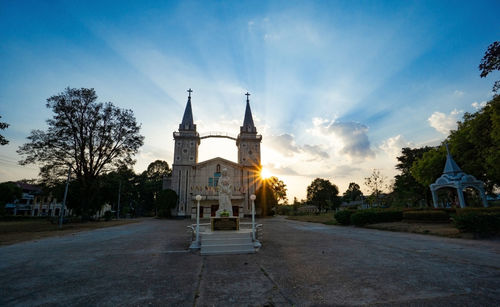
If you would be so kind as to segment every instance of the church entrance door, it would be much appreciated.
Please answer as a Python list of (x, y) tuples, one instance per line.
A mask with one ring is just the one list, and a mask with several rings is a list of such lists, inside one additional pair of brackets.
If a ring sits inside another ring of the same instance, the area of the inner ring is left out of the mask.
[(233, 216), (238, 217), (239, 215), (239, 206), (232, 206)]
[(215, 217), (216, 215), (216, 211), (218, 210), (219, 206), (220, 205), (212, 205), (211, 208), (211, 217)]

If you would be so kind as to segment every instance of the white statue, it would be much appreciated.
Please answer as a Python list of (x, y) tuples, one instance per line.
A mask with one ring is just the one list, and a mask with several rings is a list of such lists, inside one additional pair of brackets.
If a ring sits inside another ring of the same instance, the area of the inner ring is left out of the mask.
[(219, 195), (219, 207), (216, 214), (219, 218), (221, 213), (224, 211), (228, 212), (229, 216), (233, 216), (231, 200), (232, 190), (231, 178), (227, 174), (227, 169), (223, 168), (222, 172), (222, 176), (219, 178), (217, 187)]

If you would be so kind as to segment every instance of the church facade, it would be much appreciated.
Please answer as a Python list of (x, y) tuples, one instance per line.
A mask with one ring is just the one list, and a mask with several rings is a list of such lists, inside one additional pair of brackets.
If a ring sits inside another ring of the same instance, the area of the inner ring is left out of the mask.
[[(261, 153), (260, 147), (262, 136), (257, 134), (257, 130), (254, 124), (247, 92), (246, 107), (243, 123), (237, 138), (230, 137), (226, 135), (208, 135), (200, 137), (193, 119), (191, 100), (191, 90), (188, 90), (189, 95), (183, 118), (178, 130), (173, 133), (174, 141), (174, 160), (172, 166), (172, 176), (167, 184), (164, 184), (164, 188), (170, 188), (176, 192), (178, 196), (177, 205), (173, 212), (174, 216), (196, 218), (196, 195), (201, 195), (200, 208), (200, 217), (208, 218), (213, 217), (218, 209), (219, 203), (217, 186), (223, 170), (227, 170), (227, 174), (230, 178), (232, 188), (231, 202), (233, 209), (232, 215), (241, 217), (251, 214), (251, 204), (250, 195), (254, 194), (260, 185)], [(228, 138), (234, 141), (238, 151), (238, 163), (219, 157), (200, 162), (198, 160), (198, 149), (202, 140), (211, 137), (221, 137)]]

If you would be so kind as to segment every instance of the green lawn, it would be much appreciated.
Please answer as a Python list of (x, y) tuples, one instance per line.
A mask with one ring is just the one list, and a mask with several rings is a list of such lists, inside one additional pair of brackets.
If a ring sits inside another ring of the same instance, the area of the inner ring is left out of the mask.
[(335, 220), (333, 211), (329, 213), (305, 215), (289, 216), (288, 215), (287, 219), (301, 221), (306, 222), (321, 223), (331, 225), (336, 225), (337, 223)]

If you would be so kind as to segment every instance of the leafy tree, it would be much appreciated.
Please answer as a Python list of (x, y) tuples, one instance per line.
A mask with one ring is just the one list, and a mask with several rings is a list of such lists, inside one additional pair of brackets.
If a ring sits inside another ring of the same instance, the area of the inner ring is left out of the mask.
[[(0, 145), (5, 145), (9, 143), (9, 142), (4, 136), (0, 135)], [(0, 122), (0, 130), (6, 130), (4, 129), (8, 128), (9, 124), (2, 122)], [(0, 117), (1, 119), (1, 115)]]
[(170, 189), (166, 189), (159, 192), (155, 201), (155, 202), (157, 209), (157, 215), (160, 217), (170, 217), (171, 215), (171, 210), (174, 209), (177, 204), (177, 196), (176, 192)]
[(278, 205), (278, 201), (276, 197), (275, 192), (272, 185), (270, 181), (266, 180), (263, 180), (261, 186), (257, 190), (255, 194), (256, 198), (255, 203), (256, 203), (256, 207), (261, 209), (261, 216), (269, 216), (273, 215), (273, 209)]
[(491, 192), (496, 187), (500, 187), (500, 96), (496, 96), (481, 109), (473, 114), (465, 113), (462, 120), (458, 124), (457, 130), (451, 132), (448, 138), (449, 147), (454, 158), (460, 167), (466, 172), (485, 182), (487, 190)]
[(164, 176), (171, 176), (171, 172), (172, 172), (167, 162), (162, 160), (156, 160), (148, 165), (147, 169), (145, 172), (146, 177), (151, 180), (160, 181), (162, 181)]
[(22, 194), (22, 189), (19, 187), (13, 182), (2, 182), (4, 183), (0, 183), (0, 206), (3, 206), (2, 207), (7, 203), (12, 202), (17, 199), (21, 198)]
[[(500, 70), (500, 41), (496, 41), (489, 45), (487, 50), (480, 63), (479, 68), (481, 71), (480, 77), (483, 78), (487, 76), (491, 72), (496, 70)], [(494, 84), (492, 91), (496, 94), (500, 88), (500, 80), (496, 80)]]
[(420, 148), (402, 148), (402, 152), (401, 156), (397, 157), (398, 163), (395, 168), (402, 172), (395, 176), (393, 195), (396, 201), (402, 202), (406, 205), (417, 205), (420, 200), (425, 199), (427, 204), (430, 205), (431, 197), (429, 187), (418, 182), (411, 174), (411, 168), (414, 162), (423, 157), (423, 154), (433, 149), (427, 146)]
[(307, 201), (312, 204), (318, 206), (319, 212), (321, 212), (325, 209), (330, 208), (337, 208), (340, 204), (340, 199), (338, 196), (339, 191), (337, 186), (333, 184), (328, 180), (319, 178), (315, 178), (312, 182), (307, 188)]
[(380, 200), (380, 195), (382, 192), (383, 187), (386, 180), (386, 177), (378, 170), (374, 169), (371, 175), (370, 176), (365, 178), (365, 184), (370, 190), (375, 202), (379, 202)]
[(286, 184), (281, 180), (274, 176), (273, 176), (263, 180), (265, 181), (270, 185), (275, 197), (278, 202), (283, 200), (286, 204), (288, 202), (287, 195), (286, 197), (287, 189)]
[(120, 215), (125, 215), (128, 213), (134, 214), (135, 205), (139, 199), (139, 191), (141, 187), (138, 181), (138, 177), (131, 168), (123, 166), (116, 170), (101, 176), (99, 179), (99, 200), (101, 207), (106, 203), (110, 204), (114, 210), (118, 210), (118, 194), (120, 194)]
[(28, 138), (29, 142), (23, 145), (18, 149), (18, 153), (26, 157), (19, 163), (24, 164), (36, 163), (41, 165), (40, 174), (48, 181), (64, 177), (70, 165), (76, 178), (80, 196), (79, 203), (74, 209), (77, 213), (94, 214), (99, 208), (99, 203), (94, 202), (99, 188), (98, 177), (122, 165), (128, 166), (134, 163), (133, 157), (143, 143), (144, 137), (139, 134), (140, 127), (136, 122), (132, 111), (115, 107), (111, 102), (103, 103), (96, 102), (97, 98), (94, 89), (76, 89), (66, 88), (64, 92), (48, 98), (46, 106), (54, 112), (53, 117), (47, 121), (48, 127), (47, 131), (33, 130)]
[(363, 194), (361, 190), (359, 185), (353, 182), (352, 181), (349, 185), (348, 189), (343, 193), (343, 201), (348, 202), (359, 200), (360, 200)]
[(156, 208), (155, 201), (158, 193), (162, 191), (163, 185), (163, 177), (171, 177), (171, 170), (167, 162), (160, 160), (156, 160), (149, 165), (146, 171), (141, 174), (138, 179), (140, 188), (138, 192), (139, 194), (139, 203), (141, 207), (141, 212), (148, 213), (152, 211)]
[(437, 179), (442, 173), (445, 165), (446, 159), (446, 151), (444, 147), (440, 146), (440, 147), (433, 148), (423, 154), (421, 158), (415, 161), (410, 169), (412, 175), (418, 183), (426, 187), (427, 187)]

